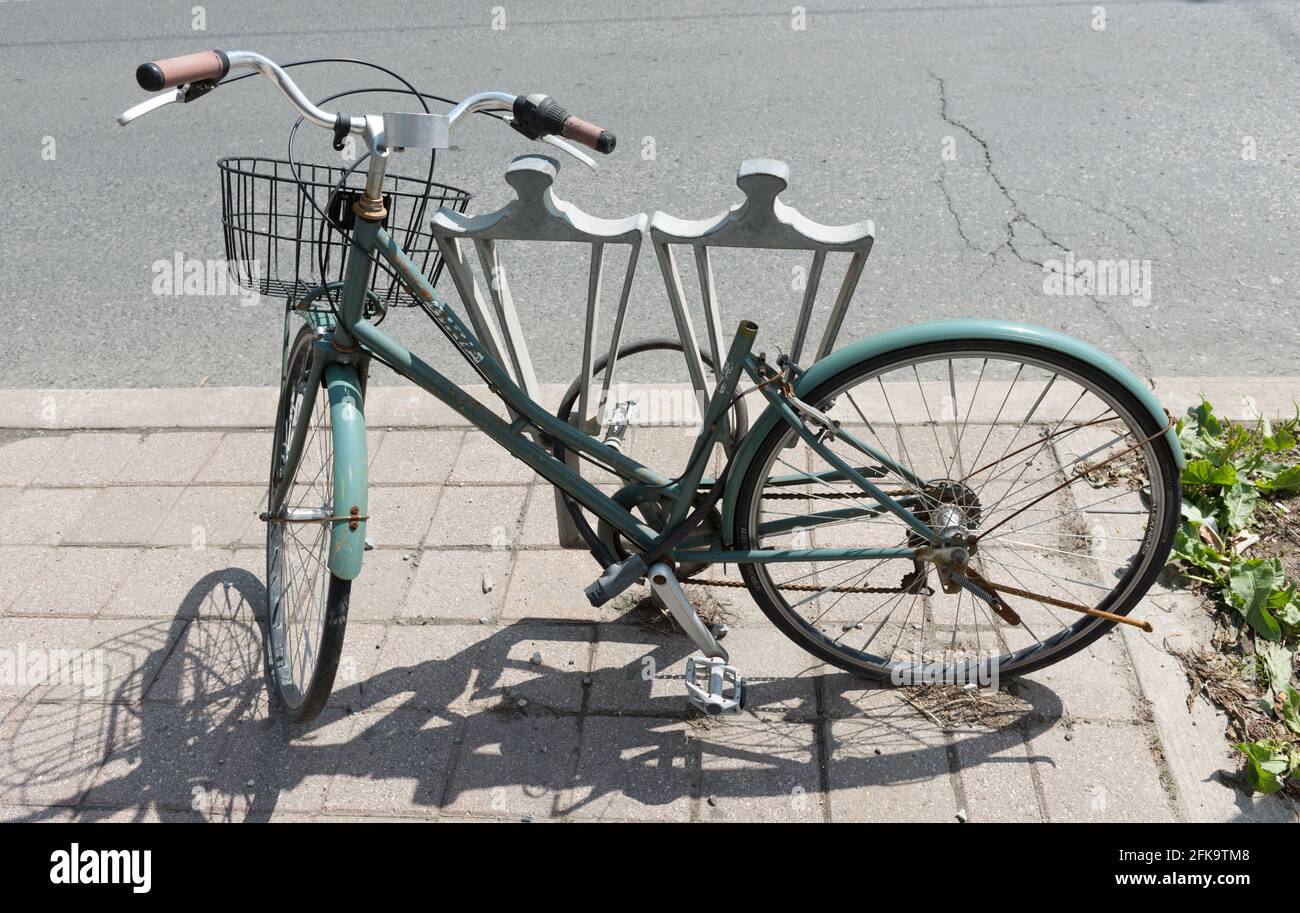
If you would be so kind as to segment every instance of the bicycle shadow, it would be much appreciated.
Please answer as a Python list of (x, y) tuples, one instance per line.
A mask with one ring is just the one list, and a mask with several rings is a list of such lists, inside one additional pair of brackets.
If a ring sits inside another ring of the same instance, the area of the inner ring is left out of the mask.
[[(823, 790), (925, 782), (950, 771), (950, 747), (934, 724), (886, 690), (838, 672), (787, 676), (753, 683), (750, 713), (717, 721), (690, 713), (679, 683), (646, 678), (645, 669), (671, 670), (695, 650), (688, 640), (624, 622), (597, 627), (601, 647), (630, 658), (625, 666), (586, 671), (592, 626), (530, 618), (500, 629), (429, 625), (418, 632), (432, 657), (397, 662), (380, 647), (381, 626), (352, 625), (336, 690), (325, 713), (308, 727), (292, 727), (270, 703), (265, 674), (265, 590), (254, 574), (231, 566), (196, 581), (171, 620), (147, 621), (97, 647), (130, 660), (101, 701), (73, 701), (35, 688), (0, 721), (6, 739), (1, 788), (6, 804), (40, 806), (18, 820), (270, 820), (331, 814), (456, 815), (503, 817), (636, 817), (627, 807), (645, 806), (684, 821), (695, 798), (743, 817), (820, 820)], [(1062, 703), (1049, 689), (1034, 687), (1028, 711), (1000, 727), (958, 731), (962, 765), (1029, 764), (1030, 757), (1006, 755), (1008, 736), (1031, 739), (1061, 719)]]
[[(266, 699), (246, 676), (260, 660), (261, 629), (265, 590), (254, 575), (234, 565), (205, 575), (189, 589), (171, 619), (142, 620), (111, 638), (81, 649), (86, 656), (99, 655), (107, 686), (101, 697), (58, 681), (32, 686), (0, 720), (0, 733), (5, 733), (0, 786), (5, 804), (46, 806), (18, 820), (53, 820), (72, 815), (90, 821), (122, 817), (121, 810), (132, 805), (145, 818), (153, 812), (189, 810), (192, 804), (171, 799), (175, 786), (201, 782), (234, 722), (256, 714)], [(160, 684), (179, 697), (164, 702), (145, 699)], [(96, 795), (101, 805), (86, 806), (88, 794)], [(182, 660), (183, 669), (169, 663)]]

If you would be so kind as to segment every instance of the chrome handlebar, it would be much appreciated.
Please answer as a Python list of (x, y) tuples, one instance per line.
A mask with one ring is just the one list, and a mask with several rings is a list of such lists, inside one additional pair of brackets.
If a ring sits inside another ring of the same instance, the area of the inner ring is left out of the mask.
[[(246, 51), (232, 51), (227, 53), (230, 69), (250, 69), (258, 72), (272, 81), (290, 103), (307, 122), (326, 129), (334, 129), (339, 117), (338, 113), (326, 112), (312, 103), (283, 69), (273, 61), (258, 53)], [(362, 133), (363, 129), (354, 129), (349, 132)]]
[[(490, 91), (477, 93), (462, 100), (446, 114), (432, 114), (420, 112), (386, 113), (381, 115), (347, 115), (347, 132), (364, 137), (371, 151), (382, 159), (390, 151), (411, 148), (447, 148), (450, 144), (450, 132), (470, 115), (482, 111), (512, 112), (517, 96), (506, 92)], [(223, 51), (229, 70), (241, 69), (255, 71), (270, 80), (305, 121), (324, 129), (335, 131), (343, 114), (326, 111), (313, 104), (281, 66), (263, 55), (249, 51)], [(207, 93), (217, 84), (217, 79), (174, 86), (134, 106), (117, 117), (117, 124), (125, 126), (144, 115), (172, 103), (187, 103)], [(540, 136), (542, 140), (571, 155), (594, 170), (597, 166), (593, 159), (567, 142), (555, 136)]]

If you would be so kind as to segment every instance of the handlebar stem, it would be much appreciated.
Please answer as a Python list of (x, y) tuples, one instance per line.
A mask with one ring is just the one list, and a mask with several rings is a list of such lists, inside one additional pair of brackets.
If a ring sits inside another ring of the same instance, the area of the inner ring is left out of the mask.
[[(271, 80), (306, 123), (341, 134), (340, 124), (350, 133), (363, 137), (372, 155), (359, 215), (373, 221), (383, 217), (382, 187), (390, 151), (411, 146), (442, 148), (448, 143), (448, 134), (471, 114), (481, 111), (507, 111), (517, 119), (516, 105), (520, 96), (496, 91), (475, 93), (455, 105), (447, 115), (344, 115), (326, 111), (313, 104), (281, 66), (265, 56), (251, 51), (236, 50), (227, 52), (211, 51), (212, 60), (192, 60), (202, 54), (144, 64), (136, 74), (141, 87), (152, 90), (154, 81), (165, 87), (170, 82), (174, 89), (137, 105), (120, 115), (117, 122), (123, 126), (158, 107), (175, 102), (186, 102), (205, 93), (231, 70), (253, 70)], [(608, 148), (593, 142), (587, 137), (600, 129), (566, 116), (563, 133), (605, 153), (613, 149), (613, 136), (609, 135)], [(543, 136), (526, 133), (530, 138), (546, 140), (574, 155), (594, 169), (595, 162), (551, 134), (559, 131), (549, 130)], [(406, 118), (394, 122), (392, 137), (386, 136), (386, 121), (391, 118)], [(579, 136), (569, 130), (574, 122), (587, 131)], [(193, 86), (178, 85), (187, 79)], [(171, 73), (161, 72), (164, 63)], [(220, 61), (219, 73), (212, 65)], [(431, 125), (429, 118), (439, 122)]]

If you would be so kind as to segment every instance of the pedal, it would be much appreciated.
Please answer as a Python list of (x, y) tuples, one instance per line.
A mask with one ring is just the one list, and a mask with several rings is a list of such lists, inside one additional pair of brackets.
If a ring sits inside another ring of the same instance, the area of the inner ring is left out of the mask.
[(738, 714), (745, 708), (747, 697), (747, 684), (737, 668), (718, 658), (689, 657), (686, 666), (685, 683), (690, 703), (709, 715)]

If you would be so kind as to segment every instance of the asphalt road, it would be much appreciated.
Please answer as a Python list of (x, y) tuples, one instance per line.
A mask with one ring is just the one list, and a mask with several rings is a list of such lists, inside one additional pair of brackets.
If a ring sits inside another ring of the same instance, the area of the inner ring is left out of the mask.
[[(811, 218), (832, 224), (873, 218), (878, 236), (844, 338), (923, 319), (976, 316), (1022, 319), (1067, 330), (1104, 347), (1146, 376), (1296, 373), (1300, 178), (1300, 4), (1289, 2), (1105, 2), (1105, 29), (1096, 29), (1095, 2), (934, 0), (808, 2), (802, 30), (788, 2), (531, 2), (504, 0), (505, 28), (487, 2), (207, 2), (205, 30), (194, 30), (193, 2), (6, 0), (0, 3), (0, 156), (6, 230), (0, 245), (0, 295), (11, 328), (0, 387), (92, 387), (268, 384), (277, 378), (280, 318), (274, 302), (246, 308), (233, 296), (155, 295), (155, 262), (223, 257), (216, 158), (233, 154), (282, 156), (292, 115), (267, 83), (252, 79), (120, 130), (112, 117), (144, 96), (132, 78), (137, 62), (209, 47), (254, 49), (282, 62), (314, 56), (355, 57), (387, 63), (426, 90), (457, 98), (481, 89), (546, 93), (619, 134), (620, 147), (596, 175), (565, 162), (556, 192), (592, 214), (612, 217), (658, 209), (692, 219), (716, 214), (740, 199), (732, 180), (740, 160), (761, 155), (788, 161), (793, 178), (785, 199)], [(511, 283), (544, 381), (571, 379), (587, 278), (578, 252), (508, 250)], [(791, 280), (797, 259), (746, 255), (718, 265), (726, 324), (753, 317), (770, 345), (786, 341), (800, 297)], [(500, 176), (511, 157), (537, 147), (500, 125), (480, 117), (439, 160), (440, 179), (476, 192), (475, 209), (493, 209), (510, 198)], [(1134, 304), (1130, 295), (1046, 295), (1042, 262), (1066, 258), (1150, 261), (1150, 303)], [(652, 257), (646, 257), (636, 285), (629, 337), (668, 329), (667, 302)], [(356, 67), (318, 66), (292, 71), (311, 96), (384, 83)], [(399, 314), (389, 328), (460, 377), (450, 350), (416, 314)], [(306, 159), (337, 161), (323, 131), (305, 131), (298, 146)], [(394, 171), (417, 174), (419, 164), (398, 161)]]

